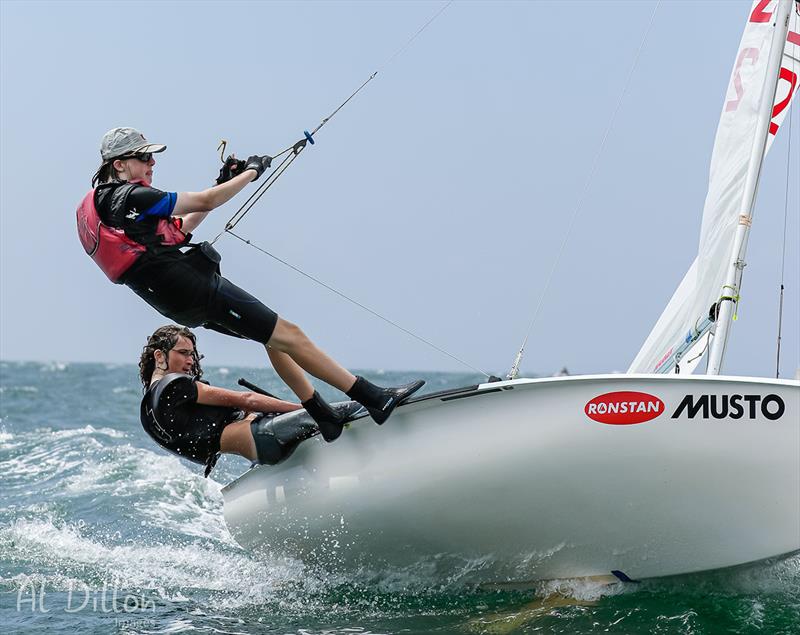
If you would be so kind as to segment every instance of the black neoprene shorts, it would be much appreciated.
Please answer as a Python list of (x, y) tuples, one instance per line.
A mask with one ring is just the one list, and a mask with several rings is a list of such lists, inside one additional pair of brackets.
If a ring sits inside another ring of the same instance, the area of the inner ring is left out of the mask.
[(125, 284), (161, 314), (179, 324), (189, 327), (201, 326), (232, 336), (267, 344), (277, 324), (278, 315), (252, 295), (223, 277), (196, 253), (189, 255), (173, 251), (148, 260), (135, 267), (125, 279)]
[(226, 334), (259, 342), (266, 345), (271, 337), (277, 323), (278, 315), (262, 303), (258, 299), (223, 277), (217, 276), (218, 280), (216, 291), (213, 295), (208, 307), (208, 320), (201, 326)]

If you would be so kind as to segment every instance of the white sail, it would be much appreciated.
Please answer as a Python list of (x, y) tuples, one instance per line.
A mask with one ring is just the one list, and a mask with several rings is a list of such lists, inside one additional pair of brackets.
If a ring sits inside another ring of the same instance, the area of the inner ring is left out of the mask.
[[(709, 315), (712, 305), (733, 292), (724, 288), (737, 225), (742, 214), (746, 180), (752, 156), (764, 87), (767, 77), (768, 60), (775, 26), (774, 15), (779, 0), (755, 0), (752, 5), (731, 75), (720, 119), (711, 160), (708, 195), (705, 202), (697, 256), (628, 370), (632, 373), (690, 372), (697, 365), (705, 344), (705, 337), (713, 323)], [(759, 163), (770, 147), (797, 91), (800, 68), (800, 16), (792, 9), (780, 68), (766, 144)]]

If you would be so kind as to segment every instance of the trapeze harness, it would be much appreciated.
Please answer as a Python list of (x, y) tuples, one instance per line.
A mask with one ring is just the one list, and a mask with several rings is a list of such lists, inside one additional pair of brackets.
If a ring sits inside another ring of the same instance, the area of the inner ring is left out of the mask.
[[(140, 408), (140, 420), (145, 431), (158, 444), (174, 454), (205, 466), (205, 477), (209, 475), (220, 455), (220, 442), (223, 430), (228, 425), (245, 417), (244, 411), (228, 407), (197, 404), (197, 379), (183, 373), (170, 373), (152, 384), (143, 397)], [(259, 413), (250, 425), (257, 452), (257, 464), (275, 465), (287, 459), (302, 441), (318, 435), (320, 429), (306, 410), (299, 410), (279, 416), (275, 413)], [(359, 403), (350, 401), (333, 405), (336, 410), (351, 416), (362, 407)]]
[(152, 384), (143, 397), (140, 408), (140, 418), (143, 428), (154, 441), (171, 452), (189, 460), (206, 466), (205, 477), (212, 470), (219, 456), (221, 435), (227, 425), (243, 418), (245, 413), (235, 408), (198, 404), (196, 378), (180, 373), (171, 373)]
[[(77, 209), (77, 227), (80, 240), (86, 252), (113, 283), (121, 284), (125, 273), (129, 270), (150, 247), (142, 244), (128, 237), (122, 227), (122, 221), (125, 216), (127, 198), (135, 188), (142, 186), (142, 181), (131, 181), (118, 186), (111, 195), (111, 221), (115, 226), (109, 226), (101, 220), (94, 203), (95, 193), (98, 188), (93, 189), (86, 195)], [(188, 236), (180, 230), (181, 220), (171, 219), (159, 219), (155, 232), (159, 245), (173, 247), (185, 244)]]

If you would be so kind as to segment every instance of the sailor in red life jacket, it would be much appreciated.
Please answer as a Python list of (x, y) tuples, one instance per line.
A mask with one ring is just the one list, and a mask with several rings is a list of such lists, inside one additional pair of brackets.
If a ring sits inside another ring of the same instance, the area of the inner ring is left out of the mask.
[(101, 142), (102, 163), (92, 180), (93, 190), (86, 195), (77, 210), (78, 234), (85, 250), (113, 282), (124, 284), (163, 315), (184, 326), (203, 326), (234, 337), (248, 339), (263, 344), (277, 373), (298, 397), (304, 407), (318, 424), (325, 439), (331, 442), (341, 434), (344, 417), (321, 398), (306, 376), (306, 372), (337, 388), (365, 407), (376, 422), (382, 424), (397, 405), (417, 391), (425, 382), (419, 381), (393, 388), (383, 388), (350, 373), (322, 351), (295, 325), (283, 319), (253, 296), (220, 275), (219, 254), (207, 242), (181, 251), (189, 242), (192, 232), (212, 210), (227, 202), (270, 167), (271, 157), (254, 155), (244, 161), (228, 160), (215, 186), (200, 192), (166, 192), (151, 187), (156, 154), (165, 151), (166, 145), (149, 143), (139, 131), (126, 126), (108, 131)]

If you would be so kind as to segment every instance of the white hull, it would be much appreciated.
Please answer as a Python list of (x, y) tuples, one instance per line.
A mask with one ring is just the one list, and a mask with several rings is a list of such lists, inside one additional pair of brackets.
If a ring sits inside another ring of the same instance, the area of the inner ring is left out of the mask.
[[(472, 562), (475, 582), (512, 582), (605, 575), (618, 570), (634, 580), (738, 565), (800, 550), (800, 381), (701, 376), (606, 375), (550, 378), (483, 384), (471, 392), (418, 400), (400, 407), (382, 428), (367, 419), (357, 419), (335, 444), (326, 444), (318, 437), (305, 441), (284, 464), (254, 468), (223, 489), (226, 522), (241, 545), (316, 561), (333, 568), (414, 566), (421, 562)], [(661, 400), (649, 421), (621, 426), (595, 421), (584, 412), (587, 404), (598, 396), (619, 391), (637, 391)], [(673, 415), (688, 395), (697, 403), (705, 395), (721, 419), (700, 410), (690, 419), (686, 407), (676, 419)], [(721, 412), (722, 398), (741, 395), (727, 413)]]

